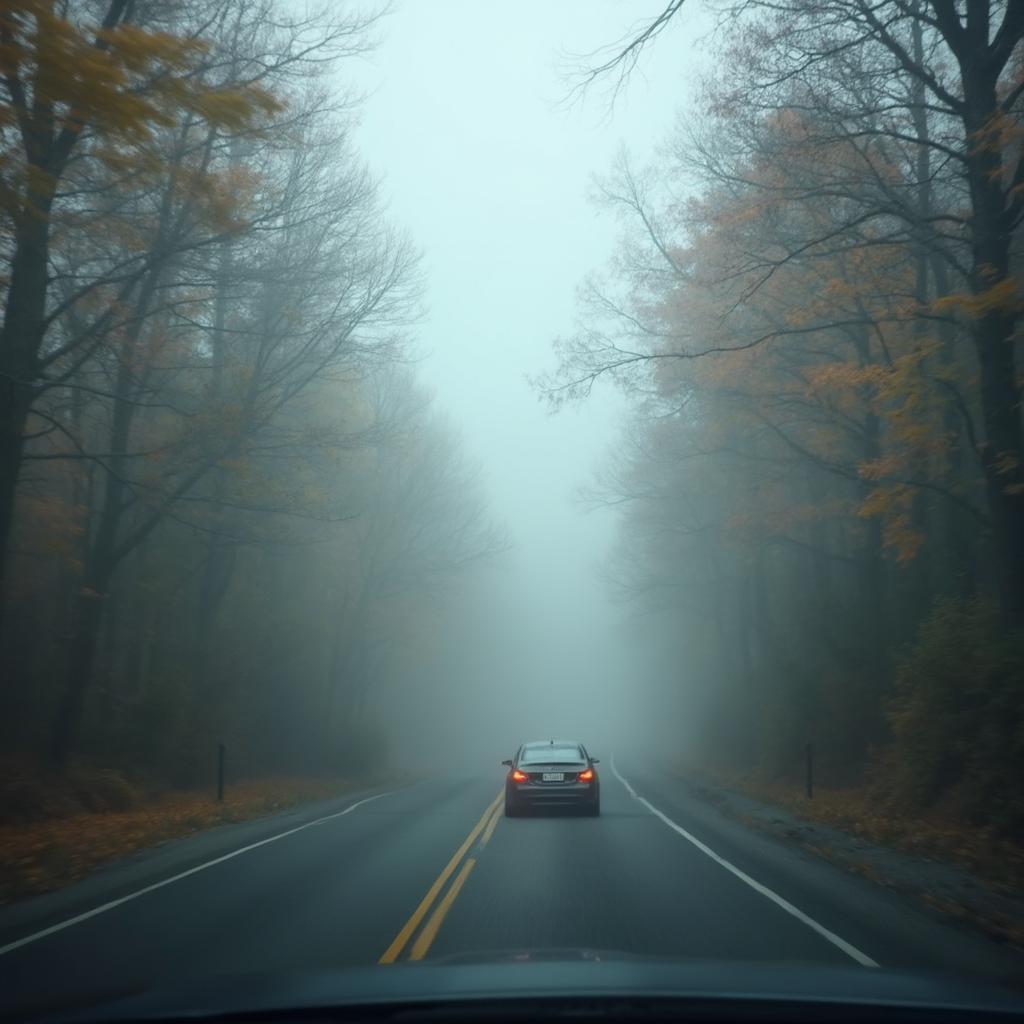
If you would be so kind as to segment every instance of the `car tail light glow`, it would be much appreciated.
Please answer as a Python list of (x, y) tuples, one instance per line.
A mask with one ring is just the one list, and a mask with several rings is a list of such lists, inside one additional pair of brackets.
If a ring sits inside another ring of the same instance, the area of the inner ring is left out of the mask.
[(523, 782), (528, 781), (529, 776), (525, 773), (515, 768), (511, 774), (512, 781)]
[(589, 768), (578, 774), (578, 781), (583, 781), (585, 782), (593, 780), (595, 774), (593, 768)]

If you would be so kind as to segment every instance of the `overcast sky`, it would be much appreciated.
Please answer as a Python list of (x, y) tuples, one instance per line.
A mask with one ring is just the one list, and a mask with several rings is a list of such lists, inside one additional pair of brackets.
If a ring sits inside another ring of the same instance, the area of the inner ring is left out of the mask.
[(622, 403), (611, 389), (598, 389), (586, 404), (551, 415), (526, 378), (553, 367), (552, 339), (573, 329), (576, 288), (589, 271), (602, 268), (612, 252), (618, 228), (591, 204), (592, 175), (606, 173), (618, 148), (624, 143), (641, 164), (650, 159), (691, 90), (696, 73), (695, 46), (709, 26), (696, 4), (643, 58), (642, 66), (611, 109), (602, 91), (566, 109), (565, 52), (584, 53), (613, 42), (662, 5), (659, 0), (523, 0), (513, 5), (485, 0), (403, 0), (384, 24), (382, 46), (358, 72), (357, 85), (369, 91), (357, 144), (372, 167), (384, 176), (384, 192), (396, 222), (406, 228), (424, 255), (428, 316), (419, 329), (420, 375), (459, 430), (469, 456), (482, 463), (485, 486), (496, 517), (508, 526), (516, 547), (506, 596), (514, 602), (529, 594), (529, 614), (523, 621), (519, 643), (540, 654), (548, 673), (561, 679), (615, 616), (596, 574), (614, 531), (614, 517), (581, 509), (573, 496), (606, 460), (621, 428)]

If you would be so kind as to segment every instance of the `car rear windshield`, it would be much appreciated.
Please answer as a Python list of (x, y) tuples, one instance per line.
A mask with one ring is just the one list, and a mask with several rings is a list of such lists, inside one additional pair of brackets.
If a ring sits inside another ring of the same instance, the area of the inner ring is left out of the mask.
[(525, 748), (520, 759), (521, 763), (576, 763), (584, 760), (582, 749), (576, 745), (567, 745), (547, 744), (539, 746)]

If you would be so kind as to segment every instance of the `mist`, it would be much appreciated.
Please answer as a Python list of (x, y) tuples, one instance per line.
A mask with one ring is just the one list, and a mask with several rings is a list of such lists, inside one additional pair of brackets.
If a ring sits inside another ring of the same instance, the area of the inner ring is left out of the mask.
[[(928, 855), (958, 873), (956, 894), (924, 903), (965, 906), (1007, 945), (1020, 945), (1019, 910), (972, 905), (970, 873), (1021, 888), (1024, 833), (1024, 422), (1021, 417), (1024, 29), (1019, 3), (865, 0), (535, 0), (511, 7), (477, 0), (404, 0), (380, 5), (289, 0), (188, 0), (170, 3), (70, 0), (4, 12), (0, 94), (0, 812), (0, 903), (46, 895), (169, 839), (212, 844), (292, 811), (304, 820), (266, 843), (333, 821), (356, 867), (296, 893), (288, 885), (327, 860), (327, 846), (311, 843), (259, 928), (237, 930), (254, 943), (298, 907), (314, 962), (326, 947), (315, 905), (326, 891), (367, 927), (350, 960), (391, 964), (409, 938), (422, 959), (472, 870), (525, 948), (565, 945), (705, 955), (851, 956), (860, 965), (957, 962), (953, 938), (913, 957), (879, 924), (848, 893), (827, 919), (878, 942), (877, 956), (808, 921), (826, 880), (764, 905), (753, 822), (803, 852), (767, 856), (765, 877), (828, 842), (879, 844), (875, 863), (849, 862), (866, 879), (889, 857)], [(558, 813), (533, 832), (497, 825), (545, 805), (577, 802), (605, 855), (647, 865), (600, 896), (614, 912), (587, 916), (594, 889), (551, 868), (503, 890), (497, 870), (537, 844), (562, 855), (577, 842)], [(713, 852), (709, 889), (739, 922), (683, 887), (678, 864), (717, 849), (720, 836), (753, 875)], [(525, 742), (577, 742), (531, 776)], [(489, 942), (482, 912), (449, 929), (471, 951)], [(359, 899), (404, 884), (379, 919)], [(431, 924), (419, 920), (471, 848)], [(568, 894), (558, 910), (518, 917), (519, 905), (546, 906), (552, 891)], [(682, 936), (675, 922), (703, 916), (707, 934)], [(665, 893), (631, 885), (644, 873), (668, 878)], [(901, 861), (891, 891), (916, 871)]]
[[(474, 598), (424, 704), (419, 702), (400, 746), (418, 754), (438, 742), (478, 763), (509, 756), (527, 737), (586, 737), (595, 750), (654, 741), (653, 719), (635, 680), (643, 654), (621, 629), (624, 611), (602, 579), (617, 528), (614, 514), (595, 512), (582, 496), (618, 445), (627, 407), (612, 387), (598, 387), (586, 402), (554, 410), (536, 379), (553, 368), (552, 340), (574, 328), (577, 286), (611, 258), (620, 229), (592, 201), (594, 175), (610, 164), (620, 146), (650, 154), (688, 93), (697, 65), (698, 41), (711, 27), (699, 8), (673, 34), (674, 49), (656, 53), (613, 104), (605, 92), (574, 98), (572, 72), (581, 55), (605, 46), (629, 29), (628, 13), (615, 3), (565, 3), (546, 7), (539, 17), (514, 18), (486, 4), (402, 5), (356, 82), (367, 92), (357, 139), (371, 166), (380, 170), (389, 206), (422, 248), (429, 285), (427, 316), (418, 330), (418, 374), (456, 424), (466, 453), (480, 465), (482, 487), (508, 534), (510, 549), (491, 572), (473, 585)], [(402, 701), (393, 701), (390, 714), (402, 715)], [(383, 694), (379, 714), (389, 714)]]

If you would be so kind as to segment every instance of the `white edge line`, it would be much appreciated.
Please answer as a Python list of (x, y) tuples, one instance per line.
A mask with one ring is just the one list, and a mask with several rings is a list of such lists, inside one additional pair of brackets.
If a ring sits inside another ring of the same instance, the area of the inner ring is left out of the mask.
[(346, 815), (370, 802), (399, 791), (391, 790), (361, 799), (343, 810), (330, 814), (238, 849), (128, 894), (0, 947), (0, 956), (99, 915), (144, 895), (245, 853), (306, 829)]
[(651, 804), (648, 800), (638, 794), (631, 785), (619, 772), (613, 755), (611, 761), (612, 771), (633, 797), (670, 828), (676, 832), (713, 860), (756, 891), (820, 935), (862, 966), (869, 967), (879, 967), (878, 963), (854, 946), (804, 913), (791, 903), (744, 872), (718, 854)]

